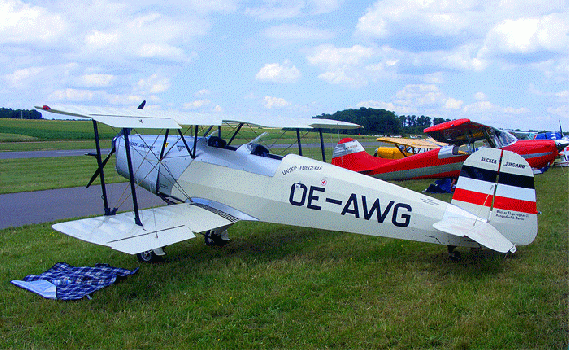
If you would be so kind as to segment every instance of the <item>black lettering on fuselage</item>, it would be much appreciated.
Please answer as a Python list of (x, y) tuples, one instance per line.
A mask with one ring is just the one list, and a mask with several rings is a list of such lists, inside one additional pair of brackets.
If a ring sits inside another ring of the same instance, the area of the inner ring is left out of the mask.
[(313, 203), (318, 201), (319, 200), (319, 196), (315, 195), (314, 194), (315, 191), (324, 193), (326, 189), (319, 187), (311, 186), (309, 191), (308, 198), (307, 208), (315, 210), (321, 210), (321, 207)]
[(341, 213), (343, 215), (347, 214), (351, 214), (358, 218), (360, 217), (357, 201), (356, 193), (352, 193)]
[[(305, 202), (307, 193), (307, 188), (304, 184), (300, 183), (293, 183), (291, 187), (290, 198), (289, 196), (289, 201), (292, 205), (299, 206), (303, 206)], [(300, 195), (300, 200), (299, 200), (297, 191), (299, 188), (302, 192)]]
[(395, 202), (394, 201), (390, 201), (382, 213), (381, 211), (379, 199), (376, 199), (372, 205), (372, 206), (368, 212), (368, 206), (367, 202), (366, 197), (362, 195), (362, 201), (364, 213), (364, 219), (369, 220), (372, 216), (375, 210), (377, 217), (377, 223), (383, 223), (385, 219), (391, 208)]
[(397, 203), (394, 208), (392, 219), (393, 226), (394, 225), (398, 227), (408, 227), (410, 222), (410, 218), (411, 218), (410, 214), (401, 214), (400, 217), (404, 220), (402, 221), (397, 221), (398, 216), (398, 212), (400, 208), (405, 209), (410, 213), (412, 211), (412, 207), (410, 205), (401, 203)]
[[(321, 203), (327, 203), (339, 206), (343, 205), (341, 215), (352, 215), (357, 219), (361, 218), (360, 207), (358, 200), (358, 195), (352, 192), (346, 202), (334, 198), (324, 197), (322, 202), (319, 193), (323, 194), (326, 192), (324, 187), (312, 186), (308, 187), (301, 183), (292, 183), (289, 199), (290, 204), (296, 206), (305, 206), (309, 209), (318, 211), (322, 210)], [(361, 206), (363, 209), (363, 219), (370, 221), (374, 215), (378, 223), (383, 223), (391, 211), (391, 221), (394, 226), (399, 227), (408, 227), (410, 223), (412, 208), (410, 205), (403, 203), (397, 203), (392, 200), (382, 210), (379, 198), (376, 198), (370, 207), (365, 195), (361, 195)]]

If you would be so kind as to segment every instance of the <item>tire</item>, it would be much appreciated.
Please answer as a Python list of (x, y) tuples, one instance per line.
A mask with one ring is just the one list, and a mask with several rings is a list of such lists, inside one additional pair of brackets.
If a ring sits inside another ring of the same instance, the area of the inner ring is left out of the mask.
[(159, 261), (159, 256), (155, 254), (153, 250), (149, 250), (141, 253), (137, 253), (137, 258), (139, 262), (150, 263), (156, 262)]

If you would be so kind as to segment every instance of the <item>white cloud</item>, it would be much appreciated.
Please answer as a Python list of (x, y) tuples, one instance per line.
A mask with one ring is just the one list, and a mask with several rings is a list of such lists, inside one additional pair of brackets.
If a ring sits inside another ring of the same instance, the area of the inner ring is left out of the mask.
[(98, 94), (98, 97), (103, 97), (104, 93), (99, 92), (95, 91), (80, 89), (66, 88), (68, 89), (64, 89), (56, 90), (51, 93), (48, 98), (49, 100), (64, 101), (89, 101), (94, 99)]
[(373, 48), (356, 45), (350, 48), (338, 48), (332, 45), (326, 44), (314, 49), (312, 54), (307, 56), (307, 60), (312, 64), (321, 68), (326, 71), (317, 77), (334, 84), (345, 84), (357, 87), (365, 85), (368, 83), (370, 77), (368, 73), (376, 70), (382, 70), (378, 65), (367, 65), (367, 69), (365, 63), (374, 56), (375, 52)]
[(261, 5), (253, 7), (246, 8), (245, 13), (250, 16), (263, 20), (287, 19), (309, 15), (316, 15), (325, 13), (329, 13), (339, 8), (341, 0), (269, 0), (265, 0)]
[(82, 82), (85, 86), (94, 87), (106, 87), (110, 85), (115, 79), (115, 76), (111, 74), (86, 74), (81, 77)]
[(70, 47), (74, 55), (82, 60), (89, 61), (102, 60), (111, 61), (128, 60), (134, 58), (149, 58), (179, 62), (186, 62), (191, 59), (194, 54), (187, 49), (187, 45), (196, 37), (206, 34), (211, 26), (208, 20), (195, 15), (180, 17), (177, 12), (148, 12), (136, 5), (130, 6), (124, 3), (118, 4), (101, 0), (95, 2), (89, 6), (72, 6), (65, 15), (74, 26), (73, 31), (69, 33), (70, 41), (81, 43)]
[(195, 96), (200, 96), (209, 95), (211, 93), (210, 90), (206, 89), (204, 89), (197, 91), (195, 94)]
[(204, 100), (195, 100), (191, 102), (187, 103), (186, 103), (182, 106), (186, 109), (199, 109), (212, 103), (211, 102), (211, 101), (206, 99)]
[(455, 110), (459, 110), (462, 106), (464, 102), (460, 100), (457, 100), (453, 98), (449, 98), (445, 101), (444, 106), (445, 109)]
[(543, 71), (554, 79), (569, 76), (567, 66), (561, 62), (569, 55), (569, 9), (565, 1), (546, 2), (535, 0), (508, 1), (492, 0), (481, 3), (473, 0), (456, 2), (413, 0), (382, 0), (376, 2), (359, 18), (355, 33), (359, 37), (380, 45), (386, 45), (401, 51), (399, 70), (408, 72), (441, 71), (455, 70), (482, 71), (493, 65), (504, 69), (508, 65), (526, 65), (540, 63), (548, 63), (535, 68)]
[(474, 96), (475, 100), (480, 101), (486, 100), (487, 99), (486, 95), (482, 92), (478, 92), (474, 94)]
[(93, 30), (85, 36), (85, 45), (91, 50), (95, 50), (104, 49), (112, 45), (116, 45), (119, 40), (118, 33), (114, 32), (110, 32), (106, 33), (98, 30)]
[(297, 81), (301, 75), (300, 71), (293, 65), (288, 61), (285, 61), (282, 65), (277, 63), (267, 64), (263, 67), (260, 70), (256, 75), (256, 79), (261, 81), (265, 81), (279, 83), (291, 83)]
[(283, 0), (273, 0), (271, 1), (265, 1), (263, 5), (255, 7), (247, 8), (245, 12), (248, 15), (263, 20), (285, 19), (297, 17), (302, 14), (302, 11), (305, 5), (304, 1), (298, 0), (289, 1)]
[(315, 49), (313, 54), (307, 57), (310, 63), (316, 65), (320, 65), (328, 67), (335, 67), (349, 65), (356, 65), (360, 64), (367, 59), (373, 56), (374, 52), (373, 48), (366, 47), (359, 45), (355, 45), (350, 48), (337, 48), (329, 44), (319, 46)]
[(413, 51), (425, 51), (450, 48), (462, 43), (462, 39), (468, 37), (483, 24), (483, 17), (476, 10), (481, 7), (477, 2), (471, 1), (452, 2), (438, 1), (403, 0), (383, 0), (377, 2), (367, 10), (366, 14), (359, 19), (357, 26), (357, 34), (371, 38), (386, 40), (394, 47), (407, 49)]
[(401, 90), (396, 93), (396, 104), (403, 105), (409, 105), (422, 108), (440, 106), (445, 102), (446, 98), (436, 85), (432, 84), (411, 84), (406, 86)]
[(32, 42), (38, 44), (42, 44), (51, 43), (62, 36), (67, 26), (66, 22), (61, 16), (51, 13), (43, 7), (30, 5), (18, 0), (0, 0), (0, 44), (11, 43), (27, 43)]
[(164, 92), (170, 88), (170, 83), (169, 78), (161, 77), (157, 74), (152, 74), (149, 78), (145, 79), (140, 79), (137, 84), (136, 91), (138, 91), (142, 94), (154, 94)]
[(25, 68), (17, 70), (10, 74), (8, 74), (3, 77), (7, 82), (7, 83), (13, 87), (23, 87), (29, 85), (28, 82), (33, 79), (40, 74), (46, 70), (42, 67), (28, 67), (30, 68)]
[(525, 54), (527, 58), (529, 54), (541, 52), (547, 52), (569, 54), (569, 21), (567, 20), (569, 12), (562, 14), (554, 14), (542, 17), (519, 18), (514, 20), (510, 19), (505, 19), (492, 28), (487, 34), (485, 42), (485, 50), (499, 54)]
[(286, 99), (270, 96), (265, 96), (264, 99), (264, 106), (268, 109), (272, 109), (273, 107), (278, 108), (285, 107), (291, 104), (285, 100)]
[(270, 39), (275, 40), (328, 40), (333, 38), (334, 34), (328, 31), (306, 26), (302, 26), (294, 24), (282, 24), (284, 25), (275, 26), (267, 28), (264, 32), (264, 35)]

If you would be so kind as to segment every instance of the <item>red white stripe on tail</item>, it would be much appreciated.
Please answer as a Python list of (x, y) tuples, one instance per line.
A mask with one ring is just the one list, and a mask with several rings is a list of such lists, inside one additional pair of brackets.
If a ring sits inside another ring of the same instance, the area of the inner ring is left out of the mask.
[(532, 242), (537, 234), (537, 212), (533, 173), (531, 167), (520, 155), (499, 149), (485, 148), (476, 152), (465, 161), (460, 173), (452, 203), (479, 217), (484, 218), (514, 244), (526, 245)]

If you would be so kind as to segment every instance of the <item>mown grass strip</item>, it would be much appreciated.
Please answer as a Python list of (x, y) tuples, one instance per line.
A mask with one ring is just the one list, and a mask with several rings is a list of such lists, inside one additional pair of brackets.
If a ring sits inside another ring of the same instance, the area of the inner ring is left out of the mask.
[[(56, 188), (64, 188), (85, 186), (97, 168), (97, 163), (94, 157), (82, 156), (75, 157), (33, 158), (4, 159), (0, 161), (0, 194), (22, 192), (37, 191)], [(105, 181), (108, 183), (127, 181), (117, 174), (111, 163), (105, 170)], [(94, 184), (100, 183), (98, 178)]]

